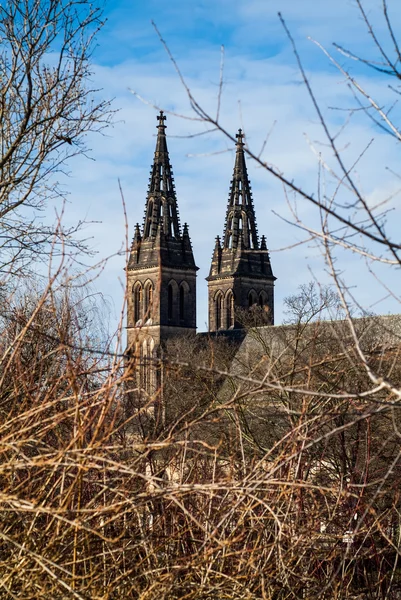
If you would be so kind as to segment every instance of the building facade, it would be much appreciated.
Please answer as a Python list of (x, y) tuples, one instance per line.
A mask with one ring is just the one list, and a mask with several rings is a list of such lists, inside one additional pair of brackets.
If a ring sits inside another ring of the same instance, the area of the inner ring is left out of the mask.
[(274, 277), (267, 248), (265, 235), (259, 241), (250, 183), (245, 162), (244, 141), (243, 133), (240, 129), (237, 136), (235, 165), (229, 193), (223, 239), (216, 238), (215, 246), (208, 280), (209, 332), (242, 328), (241, 313), (259, 307), (261, 313), (265, 315), (264, 323), (274, 324)]
[[(130, 351), (140, 355), (142, 363), (157, 356), (165, 341), (170, 337), (196, 332), (196, 267), (187, 225), (180, 226), (177, 198), (167, 145), (165, 117), (162, 111), (158, 117), (156, 146), (145, 207), (145, 215), (142, 228), (137, 224), (127, 267), (128, 297), (127, 340)], [(265, 323), (274, 324), (274, 277), (267, 248), (265, 235), (259, 240), (250, 184), (246, 166), (243, 135), (240, 129), (237, 138), (235, 164), (230, 188), (223, 239), (217, 237), (208, 279), (209, 331), (213, 332), (239, 329), (243, 326), (237, 316), (239, 312), (259, 307), (266, 315)], [(145, 376), (144, 385), (152, 389), (158, 382), (148, 383)]]
[(156, 146), (145, 207), (145, 214), (142, 229), (137, 223), (127, 266), (127, 341), (128, 351), (138, 357), (141, 371), (140, 382), (141, 388), (150, 393), (159, 387), (158, 374), (148, 367), (159, 356), (162, 345), (169, 337), (196, 332), (196, 268), (187, 223), (181, 228), (173, 174), (167, 147), (165, 117), (162, 111), (158, 117)]

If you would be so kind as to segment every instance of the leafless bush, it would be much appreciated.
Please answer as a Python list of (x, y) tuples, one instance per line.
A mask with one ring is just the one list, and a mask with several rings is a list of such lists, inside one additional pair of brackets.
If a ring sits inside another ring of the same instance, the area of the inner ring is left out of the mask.
[[(97, 327), (86, 311), (85, 300), (55, 283), (40, 295), (9, 298), (2, 305), (0, 452), (1, 497), (0, 502), (0, 597), (153, 598), (313, 598), (350, 598), (358, 594), (381, 599), (397, 588), (400, 520), (398, 404), (389, 388), (373, 389), (344, 322), (295, 324), (280, 328), (253, 328), (233, 361), (233, 348), (223, 340), (190, 339), (171, 341), (167, 358), (157, 366), (164, 370), (164, 387), (154, 392), (164, 402), (164, 426), (147, 432), (132, 427), (144, 406), (127, 413), (126, 404), (133, 389), (129, 381), (139, 364), (125, 365), (105, 342), (102, 351), (92, 333)], [(374, 328), (382, 323), (363, 319), (354, 323), (370, 368), (383, 378), (399, 381), (399, 343), (381, 343)]]
[[(400, 366), (400, 322), (396, 317), (351, 319), (350, 295), (335, 268), (333, 252), (339, 246), (393, 266), (398, 264), (398, 244), (387, 237), (381, 221), (353, 181), (336, 148), (334, 137), (327, 133), (339, 170), (338, 181), (347, 186), (361, 212), (355, 220), (351, 208), (341, 203), (338, 192), (332, 199), (308, 196), (280, 174), (285, 183), (320, 210), (322, 229), (314, 235), (323, 245), (337, 291), (336, 296), (304, 293), (289, 302), (297, 318), (285, 327), (274, 328), (253, 322), (239, 353), (218, 340), (176, 340), (169, 344), (168, 353), (147, 366), (163, 370), (162, 385), (146, 395), (137, 383), (138, 357), (113, 351), (111, 345), (93, 335), (96, 325), (66, 284), (60, 287), (55, 278), (40, 295), (1, 296), (0, 391), (0, 598), (186, 598), (190, 599), (243, 598), (251, 599), (350, 598), (390, 599), (400, 597)], [(344, 320), (327, 322), (319, 318), (322, 308), (336, 308), (339, 297)], [(155, 406), (160, 407), (161, 421), (154, 428)], [(366, 245), (356, 244), (353, 232), (361, 234)], [(368, 244), (372, 241), (383, 249), (375, 255)], [(147, 427), (137, 426), (145, 414)], [(202, 111), (197, 114), (219, 126)], [(195, 111), (201, 109), (190, 95)], [(399, 62), (390, 62), (395, 73)]]
[[(260, 153), (248, 147), (248, 155), (282, 183), (297, 228), (303, 229), (324, 255), (326, 267), (332, 278), (331, 289), (302, 290), (302, 294), (289, 299), (288, 306), (297, 321), (279, 330), (261, 327), (263, 315), (246, 314), (250, 331), (228, 375), (214, 366), (214, 371), (226, 381), (206, 413), (214, 417), (221, 440), (200, 449), (195, 445), (190, 425), (185, 425), (185, 458), (189, 456), (190, 442), (195, 449), (187, 463), (174, 459), (178, 469), (177, 494), (185, 471), (182, 465), (209, 464), (206, 470), (193, 468), (192, 499), (197, 485), (203, 485), (197, 496), (208, 493), (214, 498), (206, 520), (194, 515), (194, 504), (181, 503), (181, 510), (193, 523), (190, 536), (197, 566), (204, 558), (194, 540), (202, 540), (200, 547), (208, 556), (207, 576), (197, 579), (198, 592), (185, 588), (188, 597), (213, 597), (316, 598), (395, 598), (400, 596), (399, 551), (399, 427), (400, 375), (398, 366), (400, 349), (400, 318), (373, 318), (358, 302), (337, 261), (338, 253), (348, 252), (360, 256), (373, 283), (400, 302), (398, 287), (387, 285), (376, 272), (377, 265), (396, 273), (400, 266), (399, 240), (390, 235), (387, 221), (392, 199), (385, 196), (373, 205), (355, 172), (367, 148), (358, 151), (354, 158), (342, 151), (340, 141), (344, 123), (334, 130), (325, 118), (284, 17), (279, 15), (322, 129), (324, 138), (318, 152), (319, 177), (315, 192), (308, 192), (288, 175), (263, 160)], [(381, 43), (374, 18), (366, 10), (363, 1), (357, 0), (361, 21), (367, 30), (377, 55), (372, 61), (339, 47), (341, 62), (317, 43), (349, 87), (353, 104), (348, 117), (363, 114), (392, 137), (401, 138), (393, 104), (385, 105), (370, 93), (344, 65), (344, 56), (378, 72), (397, 95), (393, 82), (399, 79), (400, 48), (391, 19), (391, 6), (384, 0), (380, 11), (388, 37)], [(200, 120), (235, 142), (234, 138), (221, 124), (221, 107), (224, 73), (220, 70), (220, 84), (215, 115), (206, 111), (188, 86), (165, 41), (159, 35), (186, 90), (195, 121)], [(301, 220), (296, 206), (303, 201), (315, 206), (320, 227)], [(213, 370), (207, 362), (195, 368), (208, 375)], [(322, 317), (341, 318), (337, 323), (322, 323)], [(175, 435), (168, 443), (182, 444), (182, 439)], [(173, 586), (168, 593), (180, 595)], [(353, 319), (356, 312), (366, 318)]]

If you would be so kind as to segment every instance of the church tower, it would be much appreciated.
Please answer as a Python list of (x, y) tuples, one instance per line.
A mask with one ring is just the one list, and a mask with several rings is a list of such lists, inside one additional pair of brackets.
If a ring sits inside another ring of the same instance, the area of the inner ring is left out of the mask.
[(217, 237), (208, 279), (209, 332), (241, 328), (241, 323), (237, 320), (238, 309), (251, 309), (258, 306), (262, 312), (265, 323), (274, 324), (274, 277), (264, 235), (259, 242), (251, 190), (245, 160), (243, 134), (240, 129), (237, 136), (235, 165), (229, 195), (223, 239)]
[[(142, 228), (137, 224), (127, 267), (128, 300), (127, 305), (127, 339), (129, 351), (141, 357), (141, 365), (148, 358), (155, 358), (161, 345), (170, 337), (196, 331), (196, 268), (187, 224), (181, 229), (173, 175), (167, 147), (165, 117), (162, 111), (158, 118), (156, 146), (146, 201), (144, 222)], [(155, 380), (152, 384), (146, 379), (155, 377), (145, 369), (141, 384), (149, 393), (158, 384)]]

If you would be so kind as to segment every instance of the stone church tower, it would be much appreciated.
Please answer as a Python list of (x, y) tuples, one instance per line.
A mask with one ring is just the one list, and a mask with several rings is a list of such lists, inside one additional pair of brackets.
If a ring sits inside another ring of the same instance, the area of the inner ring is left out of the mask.
[(164, 342), (170, 337), (196, 331), (196, 268), (187, 224), (181, 229), (173, 175), (167, 147), (165, 117), (162, 111), (158, 117), (158, 132), (145, 209), (145, 216), (142, 230), (137, 223), (127, 267), (128, 300), (127, 305), (127, 341), (129, 352), (135, 352), (142, 364), (141, 387), (150, 393), (158, 386), (155, 373), (150, 369), (146, 369), (146, 360), (155, 358)]
[(259, 242), (251, 190), (246, 166), (242, 131), (240, 129), (237, 136), (235, 165), (229, 195), (223, 240), (217, 237), (208, 279), (209, 332), (215, 331), (242, 328), (235, 315), (238, 309), (249, 309), (255, 306), (262, 307), (267, 323), (274, 324), (274, 278), (264, 235)]

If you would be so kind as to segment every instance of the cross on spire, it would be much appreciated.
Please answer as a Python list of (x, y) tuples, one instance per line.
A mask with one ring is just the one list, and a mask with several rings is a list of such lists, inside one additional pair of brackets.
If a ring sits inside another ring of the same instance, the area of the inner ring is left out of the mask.
[(237, 135), (236, 133), (237, 143), (236, 141), (237, 146), (240, 145), (244, 146), (244, 144), (243, 140), (245, 136), (244, 135), (241, 128), (240, 130), (239, 128)]
[(167, 126), (163, 123), (166, 121), (166, 117), (164, 114), (163, 110), (160, 110), (160, 114), (157, 117), (157, 119), (159, 122), (157, 127), (165, 127)]

